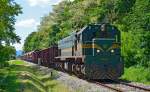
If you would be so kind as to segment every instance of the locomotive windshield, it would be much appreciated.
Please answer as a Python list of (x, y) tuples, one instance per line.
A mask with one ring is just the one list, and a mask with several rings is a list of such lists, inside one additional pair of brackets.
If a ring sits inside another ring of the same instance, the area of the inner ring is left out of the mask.
[(100, 29), (95, 32), (95, 38), (107, 38), (120, 39), (120, 34), (118, 30), (114, 27), (108, 24), (102, 24), (100, 28), (98, 28)]

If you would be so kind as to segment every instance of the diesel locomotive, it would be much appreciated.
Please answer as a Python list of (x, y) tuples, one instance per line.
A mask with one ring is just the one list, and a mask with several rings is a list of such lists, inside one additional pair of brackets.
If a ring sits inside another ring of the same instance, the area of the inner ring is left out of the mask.
[(42, 50), (40, 51), (33, 51), (25, 54), (22, 58), (25, 60), (36, 63), (41, 62), (42, 65), (69, 72), (73, 72), (74, 74), (81, 75), (89, 79), (116, 79), (120, 77), (123, 73), (124, 69), (123, 61), (121, 59), (121, 38), (120, 32), (115, 26), (108, 24), (104, 23), (106, 24), (90, 24), (86, 26), (80, 30), (74, 32), (67, 37), (59, 41), (57, 45), (50, 47), (52, 48)]

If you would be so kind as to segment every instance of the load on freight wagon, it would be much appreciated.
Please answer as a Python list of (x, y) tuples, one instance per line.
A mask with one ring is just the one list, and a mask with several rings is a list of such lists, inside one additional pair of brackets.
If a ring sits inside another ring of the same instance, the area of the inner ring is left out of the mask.
[[(78, 75), (81, 75), (87, 78), (92, 79), (116, 79), (120, 77), (123, 73), (124, 69), (123, 63), (121, 60), (121, 51), (120, 44), (121, 46), (120, 37), (120, 32), (115, 26), (108, 24), (104, 23), (106, 24), (90, 24), (86, 26), (80, 30), (73, 33), (69, 36), (63, 39), (58, 42), (58, 46), (53, 46), (50, 48), (39, 51), (28, 52), (31, 53), (37, 53), (39, 54), (35, 56), (37, 57), (25, 55), (29, 53), (26, 53), (23, 57), (23, 59), (33, 62), (37, 62), (38, 58), (40, 59), (42, 65), (65, 71), (72, 72)], [(30, 60), (34, 58), (30, 58), (33, 57), (37, 59), (32, 60)]]

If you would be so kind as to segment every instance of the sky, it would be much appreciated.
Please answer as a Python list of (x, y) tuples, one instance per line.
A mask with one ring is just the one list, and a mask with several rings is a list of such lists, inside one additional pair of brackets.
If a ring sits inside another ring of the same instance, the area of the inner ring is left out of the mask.
[(20, 36), (21, 38), (21, 44), (16, 44), (12, 45), (15, 46), (16, 50), (22, 50), (22, 49), (24, 42), (24, 41), (28, 35), (34, 31), (37, 31), (37, 26), (40, 24), (41, 18), (42, 17), (46, 15), (48, 15), (49, 12), (52, 12), (52, 5), (55, 5), (62, 1), (63, 0), (15, 0), (17, 3), (21, 5), (23, 13), (16, 17), (17, 20), (15, 26), (16, 31), (15, 29), (16, 34)]

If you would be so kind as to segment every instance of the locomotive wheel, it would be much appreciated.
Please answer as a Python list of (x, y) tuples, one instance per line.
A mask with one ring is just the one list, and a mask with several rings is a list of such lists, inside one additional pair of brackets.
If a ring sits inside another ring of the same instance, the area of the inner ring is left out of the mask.
[(81, 65), (81, 72), (84, 76), (85, 74), (85, 66), (83, 65)]
[(78, 75), (82, 74), (81, 69), (81, 65), (80, 64), (76, 64), (75, 69), (76, 74)]
[(75, 69), (76, 65), (74, 63), (72, 66), (72, 70), (74, 74), (76, 71), (76, 67)]
[(78, 73), (77, 68), (76, 70), (77, 64), (74, 64), (73, 69), (74, 69), (73, 72), (76, 76)]
[(76, 66), (76, 71), (79, 73), (81, 69), (80, 70), (80, 65), (78, 63)]

